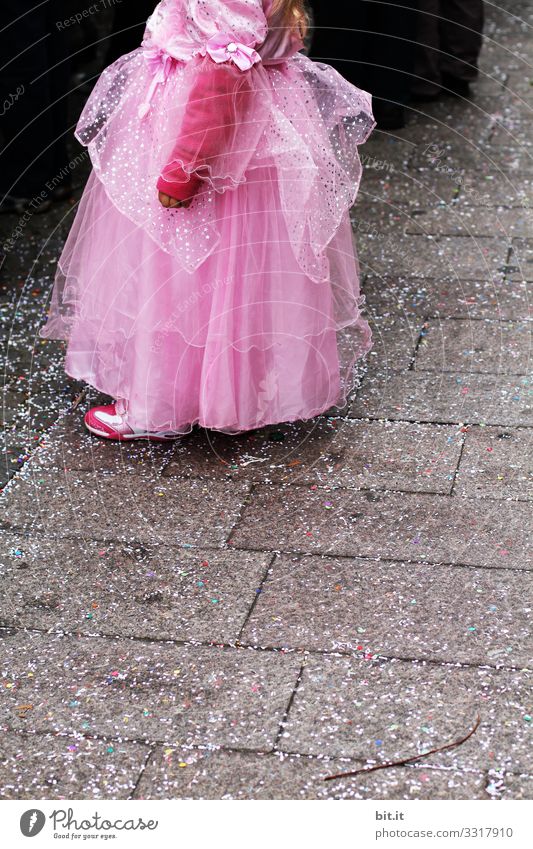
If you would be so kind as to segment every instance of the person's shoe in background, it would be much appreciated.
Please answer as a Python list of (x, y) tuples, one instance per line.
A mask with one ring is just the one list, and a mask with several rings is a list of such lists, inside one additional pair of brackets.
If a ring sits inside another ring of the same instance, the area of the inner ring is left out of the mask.
[(469, 99), (472, 97), (472, 90), (469, 82), (458, 78), (448, 74), (442, 74), (442, 83), (443, 93), (450, 96), (459, 97)]

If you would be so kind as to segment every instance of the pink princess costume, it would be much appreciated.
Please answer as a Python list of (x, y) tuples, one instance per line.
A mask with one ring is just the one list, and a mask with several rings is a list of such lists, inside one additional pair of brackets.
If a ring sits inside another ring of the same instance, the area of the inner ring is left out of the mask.
[[(58, 266), (48, 321), (40, 333), (45, 337), (67, 339), (66, 372), (116, 399), (107, 417), (121, 416), (128, 434), (180, 435), (189, 432), (193, 425), (234, 433), (270, 424), (310, 418), (347, 399), (355, 361), (371, 348), (371, 331), (360, 314), (362, 300), (349, 215), (362, 173), (356, 146), (364, 142), (374, 126), (369, 95), (346, 82), (334, 69), (304, 57), (300, 38), (270, 13), (274, 0), (162, 0), (148, 21), (143, 45), (104, 70), (79, 120), (76, 136), (88, 149), (94, 166)], [(193, 198), (188, 208), (166, 209), (158, 201), (158, 189), (179, 200)]]

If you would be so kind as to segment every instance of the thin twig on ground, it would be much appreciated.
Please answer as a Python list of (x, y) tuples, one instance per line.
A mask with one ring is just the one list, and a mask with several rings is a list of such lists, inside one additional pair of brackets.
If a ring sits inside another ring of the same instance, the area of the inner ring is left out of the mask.
[(323, 781), (328, 781), (341, 778), (351, 777), (393, 767), (404, 766), (413, 763), (437, 753), (440, 753), (450, 749), (456, 748), (464, 744), (477, 730), (481, 722), (481, 718), (478, 714), (475, 724), (465, 736), (443, 746), (435, 748), (423, 753), (404, 759), (366, 767), (353, 771), (326, 776)]

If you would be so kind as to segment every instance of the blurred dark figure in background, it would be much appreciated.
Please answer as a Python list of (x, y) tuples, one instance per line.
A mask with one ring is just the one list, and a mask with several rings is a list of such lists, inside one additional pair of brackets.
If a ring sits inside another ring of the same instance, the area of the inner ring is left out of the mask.
[(153, 11), (157, 4), (157, 0), (124, 0), (116, 7), (113, 28), (109, 38), (109, 48), (106, 59), (107, 64), (111, 64), (122, 55), (130, 52), (140, 46), (144, 33), (146, 21)]
[(66, 144), (68, 132), (67, 100), (69, 88), (69, 49), (62, 22), (68, 18), (68, 3), (63, 0), (2, 0), (0, 15), (0, 54), (2, 58), (2, 71), (0, 77), (0, 212), (21, 212), (31, 204), (32, 212), (45, 211), (55, 199), (70, 193), (69, 165)]
[[(67, 35), (71, 54), (71, 70), (74, 76), (78, 73), (84, 77), (91, 62), (97, 60), (100, 37), (97, 24), (98, 17), (102, 16), (97, 3), (92, 7), (88, 6), (88, 0), (69, 0), (69, 16), (78, 16), (79, 23), (69, 27)], [(94, 12), (87, 14), (88, 8), (94, 8)]]
[(333, 65), (344, 77), (373, 95), (373, 107), (378, 126), (383, 129), (393, 129), (403, 127), (405, 123), (405, 104), (409, 102), (413, 68), (413, 49), (417, 34), (417, 16), (418, 0), (354, 0), (344, 3), (333, 0), (310, 0), (314, 21), (314, 34), (310, 53), (312, 58)]
[(418, 45), (415, 50), (413, 93), (414, 99), (427, 101), (436, 99), (443, 94), (449, 93), (464, 97), (470, 96), (470, 83), (478, 76), (477, 63), (482, 44), (482, 33), (484, 18), (483, 0), (419, 0), (420, 12), (418, 16), (417, 37)]

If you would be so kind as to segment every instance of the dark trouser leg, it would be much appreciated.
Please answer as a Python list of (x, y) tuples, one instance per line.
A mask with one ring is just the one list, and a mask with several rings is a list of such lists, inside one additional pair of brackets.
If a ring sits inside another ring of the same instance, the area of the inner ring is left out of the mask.
[(343, 76), (354, 84), (363, 87), (365, 68), (363, 52), (363, 31), (365, 27), (366, 4), (361, 0), (352, 0), (342, 11), (330, 0), (311, 0), (314, 19), (314, 25), (311, 49), (311, 58), (330, 64)]
[(478, 75), (477, 64), (482, 44), (482, 34), (484, 19), (484, 13), (483, 0), (441, 0), (442, 18), (440, 25), (440, 29), (442, 56), (441, 67), (442, 73), (459, 80), (466, 82), (472, 82)]
[(415, 39), (416, 15), (415, 11), (418, 0), (403, 0), (402, 4), (389, 0), (357, 0), (341, 8), (328, 0), (312, 0), (312, 6), (315, 17), (315, 31), (311, 51), (312, 58), (322, 60), (332, 65), (352, 83), (370, 92), (374, 98), (374, 109), (379, 126), (389, 128), (403, 126), (403, 105), (408, 101), (412, 67), (412, 46)]
[(431, 97), (440, 91), (442, 82), (441, 73), (441, 65), (442, 57), (440, 51), (440, 20), (442, 4), (441, 0), (419, 0), (419, 11), (417, 18), (416, 44), (414, 50), (414, 71), (412, 87), (412, 93), (417, 96)]
[(332, 64), (342, 75), (355, 84), (370, 91), (376, 97), (399, 103), (407, 103), (412, 65), (412, 46), (416, 36), (416, 8), (418, 0), (404, 0), (400, 3), (390, 0), (353, 0), (341, 9), (331, 0), (311, 0), (314, 17), (314, 32), (311, 53), (312, 58)]
[(364, 54), (367, 64), (365, 73), (368, 80), (368, 86), (374, 97), (385, 103), (400, 105), (408, 103), (412, 77), (413, 64), (413, 48), (416, 38), (417, 9), (418, 0), (373, 0), (367, 3), (367, 15), (365, 25), (367, 32), (363, 34)]

